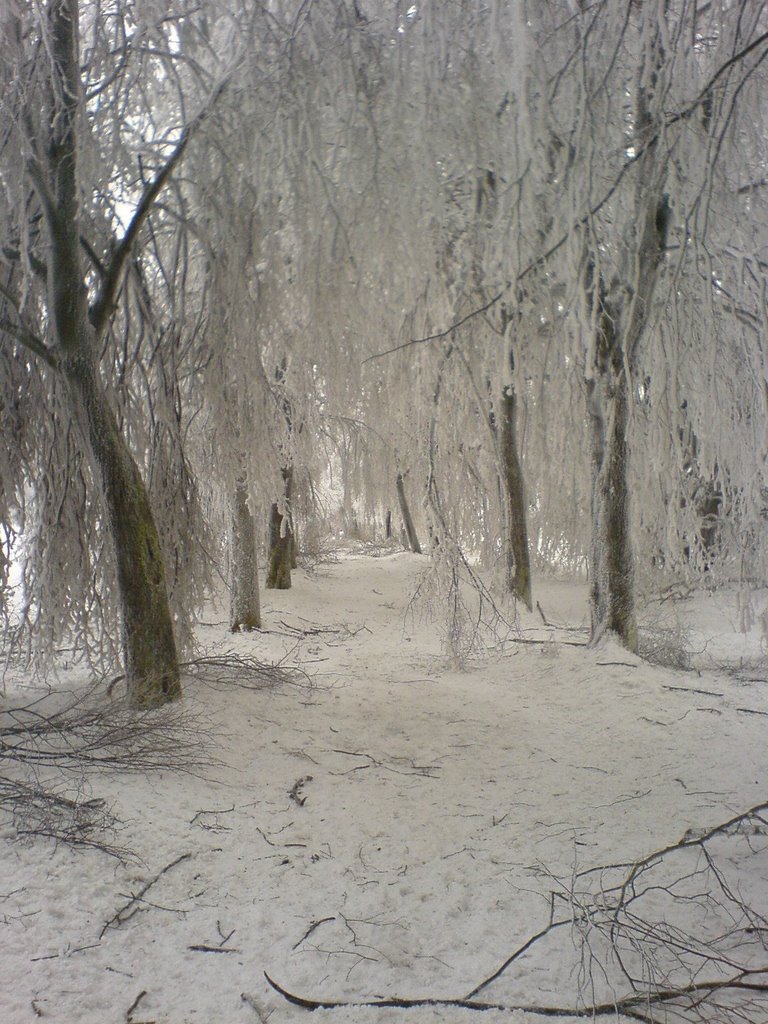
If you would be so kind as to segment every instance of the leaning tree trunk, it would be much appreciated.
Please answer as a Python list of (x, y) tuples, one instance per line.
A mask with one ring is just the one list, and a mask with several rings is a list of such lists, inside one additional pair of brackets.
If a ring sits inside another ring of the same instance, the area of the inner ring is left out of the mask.
[(231, 631), (259, 629), (261, 625), (258, 580), (258, 567), (255, 522), (249, 505), (247, 478), (243, 476), (236, 481), (232, 513), (230, 624)]
[(422, 550), (419, 541), (414, 525), (405, 493), (403, 474), (397, 473), (396, 484), (399, 505), (407, 537), (410, 548), (413, 553), (421, 554)]
[(282, 470), (284, 484), (285, 514), (281, 513), (277, 502), (273, 503), (270, 510), (269, 531), (269, 568), (266, 583), (267, 589), (291, 589), (291, 570), (295, 555), (294, 539), (291, 527), (291, 504), (293, 469), (289, 467)]
[(87, 325), (82, 323), (78, 341), (62, 364), (68, 383), (74, 416), (80, 421), (99, 470), (115, 556), (122, 623), (124, 663), (129, 703), (135, 709), (153, 708), (181, 696), (178, 660), (168, 599), (160, 542), (146, 490), (136, 463), (119, 431), (114, 414), (105, 395), (93, 354), (88, 350)]
[[(51, 77), (43, 147), (32, 139), (27, 166), (43, 207), (50, 245), (47, 268), (49, 329), (54, 343), (49, 360), (66, 378), (73, 419), (80, 424), (100, 477), (117, 567), (117, 586), (122, 622), (125, 673), (130, 704), (136, 708), (154, 707), (180, 696), (179, 670), (160, 543), (147, 494), (139, 469), (120, 430), (100, 377), (97, 352), (101, 333), (105, 328), (130, 243), (124, 240), (106, 271), (102, 287), (90, 315), (82, 261), (80, 235), (77, 132), (83, 104), (78, 51), (78, 6), (75, 0), (52, 0), (48, 7), (51, 47)], [(164, 181), (158, 178), (157, 191)]]

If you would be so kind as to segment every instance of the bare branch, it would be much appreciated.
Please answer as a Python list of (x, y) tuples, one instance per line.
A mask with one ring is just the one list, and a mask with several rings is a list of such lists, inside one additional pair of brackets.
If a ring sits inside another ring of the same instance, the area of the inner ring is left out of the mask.
[(503, 290), (482, 306), (475, 309), (441, 331), (422, 338), (412, 339), (388, 350), (370, 356), (363, 360), (363, 364), (392, 354), (415, 345), (425, 344), (435, 340), (443, 339), (472, 319), (486, 312), (502, 299), (507, 290), (512, 286), (512, 282), (507, 282)]
[(0, 321), (0, 331), (12, 337), (28, 350), (41, 359), (50, 367), (55, 370), (59, 370), (59, 363), (55, 353), (50, 349), (35, 335), (23, 326), (15, 325), (4, 319)]
[(150, 213), (158, 197), (183, 157), (190, 140), (209, 116), (231, 81), (234, 67), (220, 81), (210, 94), (205, 105), (195, 117), (184, 126), (177, 143), (169, 158), (144, 189), (133, 216), (106, 269), (100, 291), (90, 310), (90, 319), (97, 332), (102, 332), (112, 312), (123, 271), (138, 234)]

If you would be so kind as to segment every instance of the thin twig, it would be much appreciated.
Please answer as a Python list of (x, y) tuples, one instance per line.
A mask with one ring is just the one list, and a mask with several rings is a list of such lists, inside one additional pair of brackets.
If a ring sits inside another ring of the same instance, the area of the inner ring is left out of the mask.
[(104, 925), (99, 935), (100, 940), (111, 926), (117, 928), (123, 923), (133, 917), (141, 908), (140, 904), (144, 895), (168, 872), (176, 866), (192, 857), (192, 853), (186, 853), (181, 855), (161, 869), (152, 879), (145, 884), (137, 894), (133, 895), (124, 906), (120, 908)]
[(132, 1020), (132, 1016), (137, 1007), (140, 1002), (147, 994), (147, 990), (142, 990), (137, 996), (126, 1012), (126, 1020), (127, 1024), (131, 1024)]
[(322, 918), (312, 922), (309, 927), (299, 940), (293, 945), (292, 950), (296, 950), (318, 927), (324, 923), (330, 922), (337, 919), (333, 916)]

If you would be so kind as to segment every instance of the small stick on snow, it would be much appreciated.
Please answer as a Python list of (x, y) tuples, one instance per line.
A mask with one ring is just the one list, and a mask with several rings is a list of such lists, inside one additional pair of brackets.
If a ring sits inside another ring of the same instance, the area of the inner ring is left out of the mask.
[(197, 812), (190, 821), (189, 823), (194, 824), (202, 815), (213, 815), (229, 813), (236, 811), (234, 804), (232, 807), (219, 809), (202, 809)]
[(127, 1024), (131, 1024), (134, 1011), (135, 1011), (139, 1003), (147, 994), (146, 990), (142, 990), (126, 1012), (126, 1020)]
[(193, 951), (221, 954), (238, 954), (242, 952), (241, 950), (233, 948), (225, 948), (221, 946), (212, 946), (204, 944), (195, 944), (187, 947), (190, 951)]
[(664, 684), (663, 688), (672, 691), (684, 692), (716, 697), (724, 697), (724, 693), (696, 688), (681, 686), (668, 685)]
[(335, 920), (335, 916), (330, 916), (312, 922), (308, 929), (292, 948), (292, 950), (296, 950), (318, 927), (324, 923), (330, 922)]

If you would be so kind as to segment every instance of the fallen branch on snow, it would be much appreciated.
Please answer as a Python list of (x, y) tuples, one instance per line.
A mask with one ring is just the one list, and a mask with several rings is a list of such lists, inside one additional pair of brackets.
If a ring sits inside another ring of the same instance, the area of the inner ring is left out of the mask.
[(65, 701), (63, 695), (52, 692), (21, 706), (7, 707), (0, 712), (0, 811), (8, 812), (18, 835), (46, 837), (73, 846), (95, 848), (124, 861), (130, 858), (130, 852), (115, 845), (111, 838), (118, 822), (105, 801), (89, 796), (87, 780), (92, 773), (107, 771), (143, 772), (165, 770), (193, 773), (213, 762), (206, 748), (211, 739), (209, 725), (195, 717), (188, 706), (173, 704), (151, 712), (133, 712), (123, 703), (106, 703), (98, 685)]
[[(488, 977), (460, 998), (421, 997), (362, 1000), (320, 1000), (294, 994), (265, 973), (269, 985), (287, 1001), (304, 1009), (450, 1007), (480, 1011), (519, 1011), (548, 1018), (621, 1016), (649, 1024), (659, 1021), (659, 1012), (672, 1014), (679, 1023), (710, 1024), (726, 1020), (748, 1024), (764, 1024), (768, 1017), (768, 916), (742, 893), (766, 870), (755, 870), (755, 857), (768, 855), (768, 801), (711, 828), (687, 831), (681, 839), (636, 861), (591, 868), (575, 874), (569, 884), (550, 893), (550, 921), (518, 946)], [(513, 964), (567, 926), (580, 953), (579, 996), (572, 1005), (514, 1004), (477, 998), (480, 993), (503, 976)], [(699, 927), (674, 922), (677, 914), (684, 919), (699, 921)], [(743, 865), (753, 871), (750, 880), (737, 875)], [(595, 998), (600, 984), (608, 995)], [(752, 891), (763, 892), (759, 884)]]
[[(496, 1010), (511, 1013), (517, 1011), (550, 1018), (563, 1017), (592, 1018), (620, 1014), (650, 1024), (659, 1020), (642, 1008), (650, 1006), (648, 994), (643, 993), (601, 1003), (575, 1008), (571, 1006), (560, 1007), (534, 1004), (512, 1004), (489, 1002), (467, 998), (438, 998), (434, 997), (377, 999), (366, 1001), (328, 1001), (308, 999), (294, 994), (281, 986), (264, 971), (265, 979), (274, 990), (290, 1003), (308, 1010), (354, 1008), (393, 1008), (448, 1007), (479, 1011)], [(763, 983), (749, 983), (740, 977), (720, 982), (692, 984), (684, 989), (674, 989), (653, 993), (652, 1005), (669, 1004), (684, 995), (698, 996), (721, 989), (731, 988), (768, 993), (768, 979)]]

